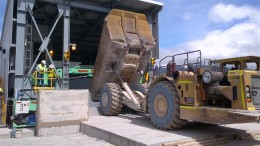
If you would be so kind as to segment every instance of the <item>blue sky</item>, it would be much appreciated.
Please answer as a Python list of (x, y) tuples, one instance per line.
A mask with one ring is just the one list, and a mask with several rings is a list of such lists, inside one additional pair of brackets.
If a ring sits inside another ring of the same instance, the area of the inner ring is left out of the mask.
[(254, 55), (260, 56), (260, 33), (260, 0), (157, 0), (164, 3), (164, 7), (159, 16), (159, 22), (160, 54), (160, 58), (167, 55), (196, 50), (202, 50), (202, 55), (205, 58), (217, 59), (221, 58)]
[(4, 16), (6, 5), (7, 0), (1, 0), (0, 5), (0, 36), (1, 38), (2, 27), (4, 19)]
[[(160, 58), (166, 55), (179, 53), (187, 51), (200, 49), (205, 56), (212, 58), (219, 58), (249, 55), (260, 55), (260, 51), (258, 51), (260, 47), (260, 0), (157, 0), (164, 3), (164, 7), (159, 16), (159, 20)], [(1, 0), (0, 5), (0, 28), (2, 28), (2, 23), (4, 15), (6, 0)]]
[(157, 0), (164, 3), (164, 7), (160, 14), (160, 19), (159, 23), (160, 29), (160, 47), (163, 48), (169, 49), (185, 42), (200, 38), (204, 36), (209, 32), (215, 29), (226, 29), (233, 25), (237, 22), (226, 24), (216, 24), (209, 22), (208, 17), (208, 13), (211, 8), (219, 3), (232, 4), (239, 6), (244, 4), (256, 6), (260, 5), (260, 0)]

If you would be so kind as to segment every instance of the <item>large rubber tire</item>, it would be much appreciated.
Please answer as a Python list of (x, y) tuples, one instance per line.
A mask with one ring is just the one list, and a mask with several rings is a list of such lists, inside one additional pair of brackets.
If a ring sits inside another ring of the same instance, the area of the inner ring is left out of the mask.
[(185, 121), (180, 119), (180, 100), (174, 84), (173, 82), (167, 81), (162, 81), (160, 82), (159, 82), (154, 85), (149, 93), (148, 104), (148, 108), (152, 123), (158, 128), (161, 129), (165, 130), (176, 129), (182, 128), (186, 123)]
[(115, 83), (106, 83), (102, 88), (101, 90), (100, 97), (99, 97), (101, 113), (104, 115), (109, 116), (113, 116), (117, 115), (121, 112), (123, 103), (123, 101), (122, 97), (123, 97), (121, 89), (119, 85)]
[(136, 86), (132, 89), (138, 91), (139, 91), (146, 96), (148, 93), (148, 85), (146, 84), (139, 84), (135, 85)]

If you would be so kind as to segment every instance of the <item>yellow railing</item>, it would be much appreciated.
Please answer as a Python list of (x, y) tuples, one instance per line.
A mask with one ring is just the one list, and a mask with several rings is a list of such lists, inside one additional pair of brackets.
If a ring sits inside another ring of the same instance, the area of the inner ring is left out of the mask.
[[(38, 76), (40, 73), (37, 71), (35, 71), (32, 75), (32, 77), (31, 77), (33, 81), (32, 83), (35, 90), (40, 89), (54, 89), (57, 78), (57, 76), (58, 75), (54, 74), (54, 77), (51, 77), (47, 76), (51, 73), (54, 73), (49, 71), (44, 72), (43, 76), (44, 77), (40, 78)], [(41, 80), (41, 85), (39, 84), (39, 80)], [(47, 81), (47, 85), (46, 83)]]
[(6, 105), (5, 101), (4, 96), (3, 94), (0, 94), (2, 102), (1, 105), (2, 103), (2, 108), (1, 106), (2, 110), (2, 124), (5, 125), (6, 123)]

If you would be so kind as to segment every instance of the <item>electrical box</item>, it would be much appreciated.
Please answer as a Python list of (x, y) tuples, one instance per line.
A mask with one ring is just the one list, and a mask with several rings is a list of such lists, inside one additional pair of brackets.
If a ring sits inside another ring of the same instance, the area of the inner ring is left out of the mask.
[(16, 101), (15, 110), (15, 114), (29, 113), (29, 101)]

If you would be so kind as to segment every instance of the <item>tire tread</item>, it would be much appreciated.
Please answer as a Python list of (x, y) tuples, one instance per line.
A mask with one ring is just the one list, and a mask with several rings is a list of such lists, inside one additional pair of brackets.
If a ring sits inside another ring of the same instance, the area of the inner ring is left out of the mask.
[(106, 83), (103, 88), (108, 88), (109, 91), (111, 95), (111, 105), (108, 105), (111, 107), (108, 113), (102, 113), (105, 115), (109, 116), (113, 116), (118, 115), (121, 111), (123, 105), (123, 101), (122, 97), (123, 97), (122, 93), (121, 88), (118, 84), (114, 83)]
[[(173, 110), (174, 114), (173, 119), (172, 117), (171, 122), (167, 123), (169, 124), (165, 126), (164, 127), (160, 125), (157, 125), (155, 121), (154, 121), (152, 117), (151, 116), (151, 120), (153, 124), (156, 127), (160, 129), (167, 130), (175, 129), (179, 129), (186, 125), (187, 122), (183, 120), (180, 119), (180, 100), (179, 96), (175, 87), (175, 83), (174, 82), (166, 81), (162, 81), (156, 84), (160, 84), (170, 91), (170, 94), (173, 96), (174, 100), (173, 100), (175, 105), (174, 107), (175, 109)], [(155, 86), (153, 86), (153, 87), (149, 92), (149, 96), (153, 90)], [(148, 100), (148, 110), (149, 108), (149, 102), (152, 102)], [(151, 112), (150, 109), (149, 112)]]

